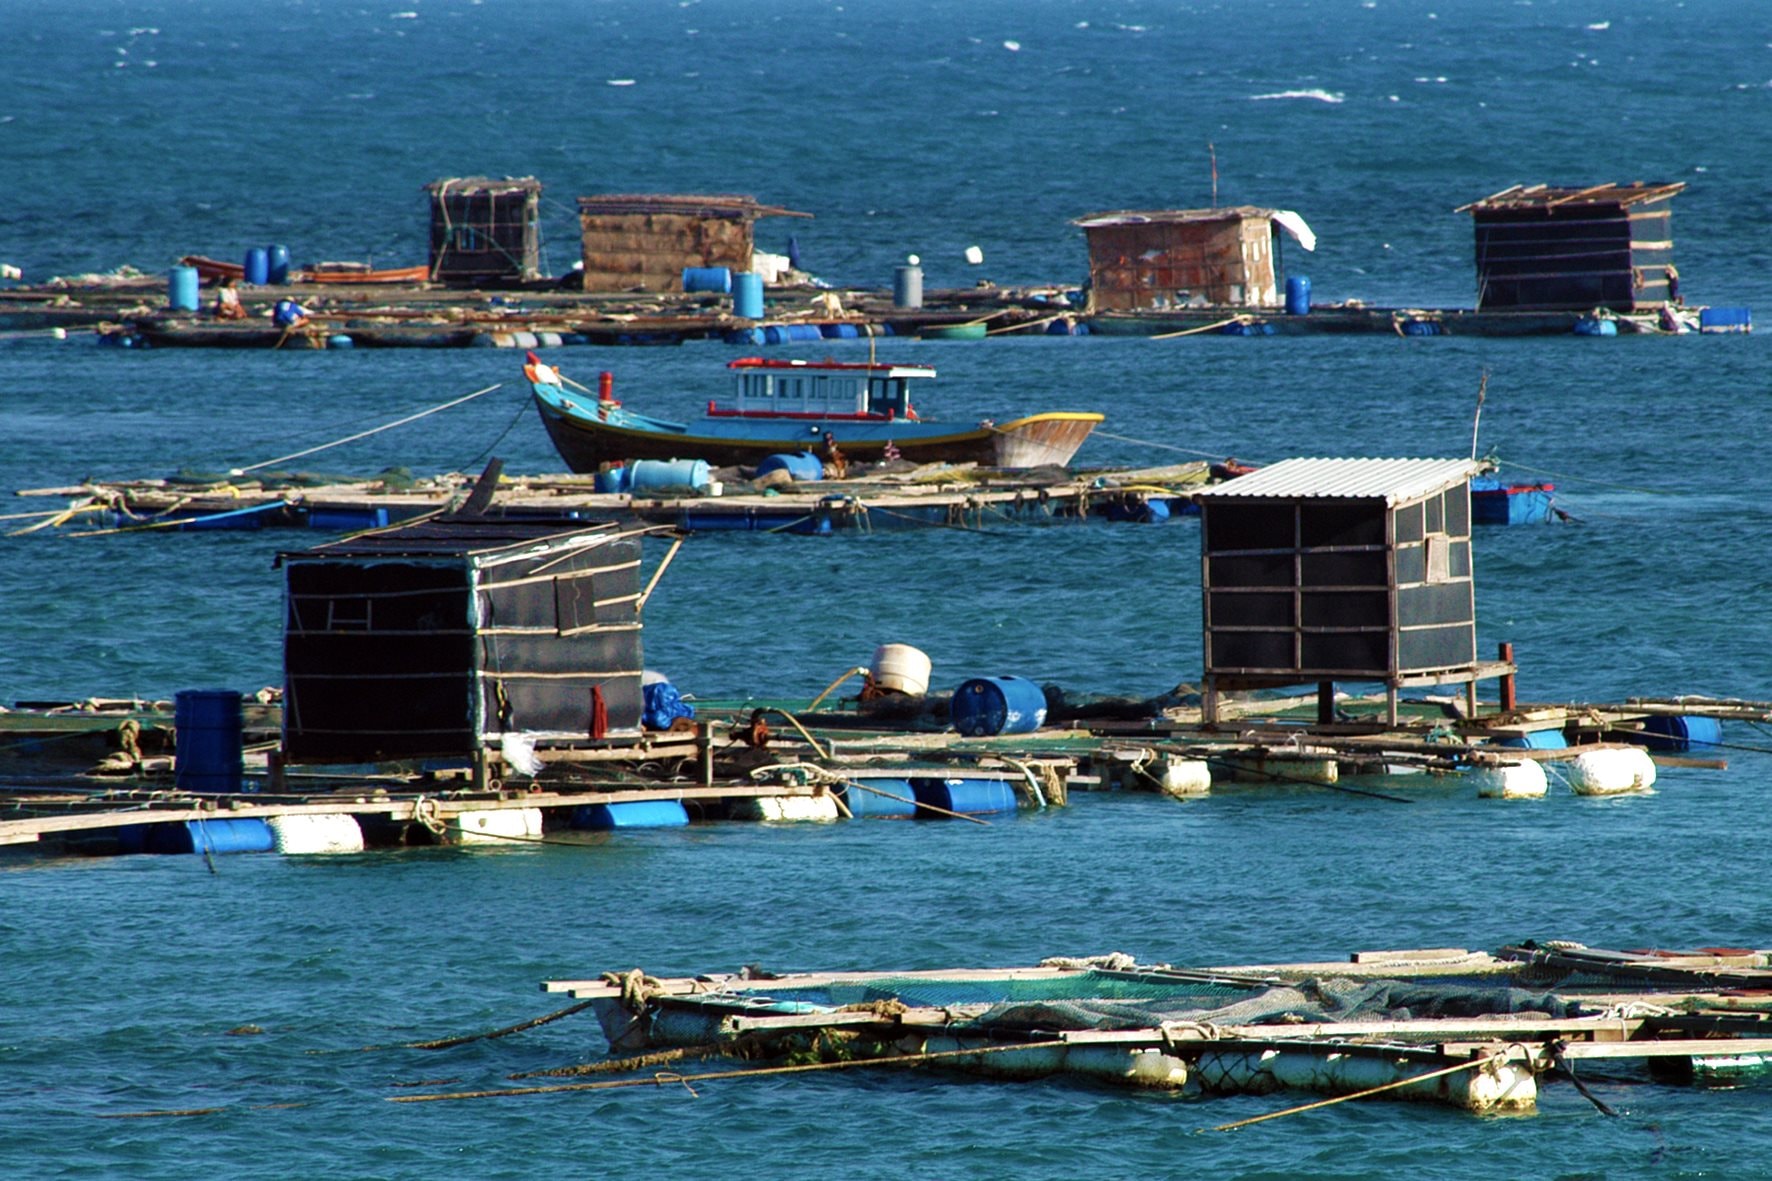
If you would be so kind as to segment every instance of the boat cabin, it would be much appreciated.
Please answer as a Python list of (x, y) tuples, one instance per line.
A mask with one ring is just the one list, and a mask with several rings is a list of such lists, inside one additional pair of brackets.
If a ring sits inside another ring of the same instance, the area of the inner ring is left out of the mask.
[(709, 416), (906, 419), (917, 417), (912, 405), (911, 383), (935, 378), (935, 370), (928, 367), (835, 362), (743, 358), (727, 363), (735, 376), (733, 401), (727, 407), (709, 402)]

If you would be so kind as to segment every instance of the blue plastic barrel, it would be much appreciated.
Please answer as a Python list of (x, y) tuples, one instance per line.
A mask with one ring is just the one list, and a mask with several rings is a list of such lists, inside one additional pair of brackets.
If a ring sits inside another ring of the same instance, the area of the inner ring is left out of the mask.
[(822, 339), (853, 339), (858, 338), (860, 334), (855, 324), (847, 323), (818, 325)]
[(961, 735), (976, 736), (1029, 733), (1037, 729), (1046, 718), (1046, 702), (1042, 688), (1029, 680), (1015, 676), (968, 679), (955, 690), (951, 704), (952, 725)]
[(175, 781), (178, 789), (185, 792), (236, 793), (242, 790), (243, 756), (243, 709), (241, 695), (234, 690), (185, 690), (175, 695)]
[(265, 286), (269, 280), (269, 252), (263, 247), (252, 247), (245, 254), (243, 280), (247, 285)]
[(281, 245), (273, 245), (267, 248), (267, 279), (270, 284), (279, 285), (289, 283), (290, 256), (288, 247)]
[(1286, 312), (1291, 315), (1307, 315), (1310, 310), (1311, 286), (1310, 279), (1305, 276), (1288, 276), (1286, 283)]
[(620, 493), (628, 490), (629, 469), (624, 465), (619, 465), (600, 470), (594, 476), (593, 483), (595, 491), (599, 493)]
[(1676, 752), (1687, 752), (1695, 746), (1705, 749), (1713, 749), (1721, 742), (1722, 730), (1718, 719), (1704, 717), (1654, 716), (1647, 720), (1637, 742), (1649, 749)]
[(875, 819), (909, 819), (917, 816), (917, 793), (911, 781), (903, 778), (858, 777), (836, 788), (837, 793), (853, 817)]
[(794, 481), (817, 481), (823, 478), (823, 465), (818, 456), (808, 450), (794, 453), (781, 453), (769, 455), (757, 465), (756, 476), (761, 477), (778, 470), (786, 470)]
[(921, 308), (923, 304), (923, 274), (919, 265), (897, 265), (894, 274), (893, 301), (896, 308)]
[(700, 459), (680, 460), (638, 460), (629, 467), (628, 487), (631, 492), (639, 492), (664, 488), (691, 488), (699, 491), (706, 488), (710, 481), (710, 468), (706, 461)]
[(710, 292), (724, 294), (731, 293), (733, 272), (727, 267), (685, 267), (682, 272), (682, 284), (684, 292)]
[(1495, 744), (1502, 747), (1530, 749), (1567, 749), (1568, 743), (1562, 730), (1552, 729), (1543, 729), (1528, 732), (1520, 736), (1501, 739)]
[(199, 276), (196, 268), (188, 266), (175, 266), (169, 271), (168, 305), (171, 310), (196, 311), (199, 306)]
[(733, 316), (746, 319), (761, 319), (764, 314), (765, 302), (762, 275), (752, 272), (739, 272), (732, 275)]
[[(948, 812), (969, 815), (1012, 812), (1017, 809), (1018, 803), (1013, 786), (1005, 780), (993, 778), (939, 777), (919, 778), (911, 780), (918, 802)], [(923, 808), (918, 815), (926, 819), (945, 819), (941, 812)]]
[(575, 828), (608, 831), (623, 829), (673, 827), (685, 826), (690, 822), (684, 804), (677, 800), (649, 800), (579, 806), (574, 811), (571, 825)]

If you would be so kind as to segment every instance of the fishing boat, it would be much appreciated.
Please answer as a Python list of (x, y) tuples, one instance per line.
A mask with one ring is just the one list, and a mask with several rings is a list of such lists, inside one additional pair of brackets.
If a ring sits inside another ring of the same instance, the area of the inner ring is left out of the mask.
[(1067, 464), (1103, 415), (1089, 412), (1046, 412), (998, 422), (988, 419), (970, 425), (922, 418), (913, 406), (912, 387), (936, 377), (933, 367), (870, 363), (749, 358), (729, 361), (735, 384), (734, 400), (724, 405), (710, 400), (705, 414), (692, 424), (654, 417), (628, 408), (614, 398), (611, 378), (605, 373), (596, 392), (568, 382), (548, 366), (527, 366), (539, 414), (560, 455), (575, 473), (594, 473), (603, 465), (643, 459), (702, 459), (713, 465), (753, 465), (771, 455), (820, 449), (829, 440), (852, 462), (877, 462), (893, 454), (918, 462), (971, 462), (1002, 469)]

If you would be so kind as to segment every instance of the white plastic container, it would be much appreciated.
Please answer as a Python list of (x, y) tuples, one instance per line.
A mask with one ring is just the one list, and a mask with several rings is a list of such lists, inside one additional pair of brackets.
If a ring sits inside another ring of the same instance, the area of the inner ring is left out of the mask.
[(932, 670), (930, 658), (918, 648), (902, 644), (883, 644), (876, 649), (870, 665), (870, 675), (874, 683), (881, 688), (920, 697), (927, 692)]
[(306, 855), (363, 852), (365, 847), (361, 826), (352, 815), (340, 813), (321, 814), (299, 813), (269, 818), (268, 825), (272, 832), (276, 851), (288, 855)]
[(1571, 790), (1577, 795), (1611, 795), (1650, 790), (1656, 779), (1656, 768), (1646, 751), (1636, 747), (1609, 747), (1580, 753), (1569, 766), (1568, 779)]
[(462, 813), (450, 821), (450, 826), (456, 830), (462, 843), (487, 843), (500, 844), (517, 843), (542, 836), (543, 816), (540, 808), (481, 809)]
[(1547, 777), (1541, 765), (1534, 760), (1520, 759), (1474, 766), (1468, 775), (1476, 783), (1478, 798), (1495, 798), (1512, 799), (1545, 797), (1548, 789)]

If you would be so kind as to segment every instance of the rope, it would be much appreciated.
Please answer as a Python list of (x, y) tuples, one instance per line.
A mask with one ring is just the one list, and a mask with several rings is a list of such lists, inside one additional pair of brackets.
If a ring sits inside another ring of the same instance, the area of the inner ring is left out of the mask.
[(1182, 447), (1139, 438), (1115, 434), (1097, 429), (1092, 434), (1096, 437), (1137, 444), (1142, 446), (1211, 458), (1224, 458), (1223, 453)]
[(1344, 1095), (1330, 1098), (1239, 1121), (1216, 1126), (1211, 1131), (1228, 1131), (1263, 1122), (1397, 1089), (1444, 1076), (1480, 1068), (1509, 1057), (1510, 1050), (1504, 1050), (1479, 1059), (1440, 1069)]
[(1166, 340), (1214, 331), (1233, 324), (1254, 322), (1254, 317), (1244, 314), (1239, 314), (1229, 318), (1198, 327), (1151, 335), (1146, 339), (1155, 340)]
[(481, 1040), (492, 1040), (544, 1025), (576, 1013), (590, 1006), (593, 1002), (587, 1000), (548, 1014), (509, 1026), (481, 1033), (434, 1040), (361, 1047), (362, 1052), (376, 1051), (390, 1049), (445, 1049)]
[(1041, 1043), (1017, 1043), (966, 1049), (835, 1061), (706, 1073), (689, 1076), (662, 1072), (650, 1078), (625, 1079), (476, 1091), (388, 1097), (387, 1101), (405, 1103), (492, 1098), (576, 1091), (602, 1090), (648, 1086), (687, 1085), (691, 1078), (698, 1082), (818, 1072), (865, 1066), (917, 1065), (939, 1060), (1027, 1050), (1038, 1047)]
[(269, 467), (362, 439), (389, 429), (410, 423), (502, 388), (503, 383), (496, 384), (383, 425), (340, 439), (266, 461), (236, 469), (233, 474), (243, 474)]

